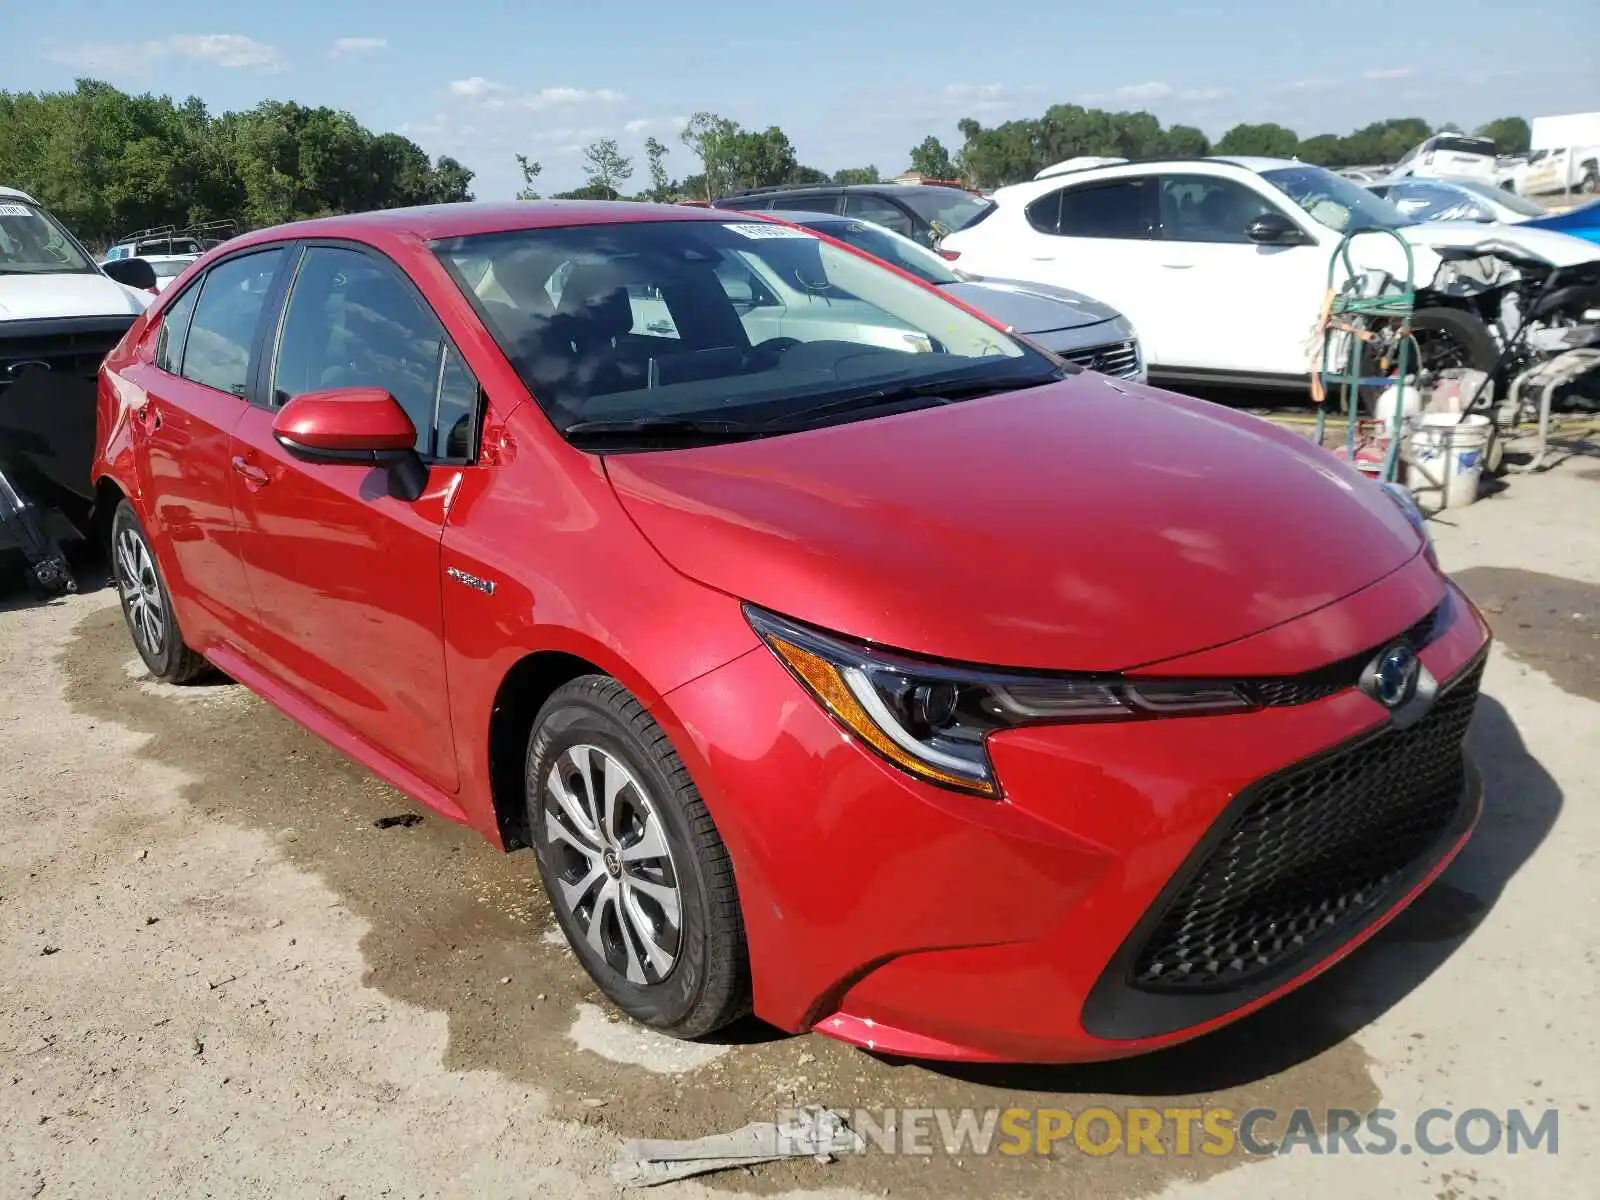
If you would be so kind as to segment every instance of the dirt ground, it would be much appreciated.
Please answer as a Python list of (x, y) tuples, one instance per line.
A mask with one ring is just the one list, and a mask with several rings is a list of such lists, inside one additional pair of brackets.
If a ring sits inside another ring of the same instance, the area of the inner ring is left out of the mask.
[(969, 1197), (1346, 1197), (1359, 1192), (1467, 1199), (1593, 1196), (1597, 1136), (1600, 787), (1600, 461), (1580, 457), (1434, 522), (1442, 560), (1487, 611), (1499, 637), (1469, 740), (1486, 776), (1486, 815), (1474, 840), (1441, 880), (1379, 938), (1322, 979), (1246, 1022), (1174, 1051), (1136, 1061), (1085, 1068), (955, 1068), (887, 1062), (816, 1036), (788, 1038), (752, 1020), (716, 1045), (680, 1046), (613, 1019), (554, 933), (528, 855), (505, 856), (440, 818), (379, 829), (375, 819), (420, 811), (234, 684), (174, 690), (144, 677), (109, 589), (42, 606), (15, 599), (0, 608), (0, 1141), (0, 1197), (490, 1197), (615, 1195), (609, 1171), (623, 1137), (698, 1135), (736, 1128), (798, 1102), (846, 1107), (1173, 1106), (1394, 1108), (1405, 1121), (1431, 1107), (1560, 1110), (1559, 1153), (1189, 1158), (1172, 1156), (858, 1157), (755, 1168), (661, 1189), (662, 1196), (755, 1193)]

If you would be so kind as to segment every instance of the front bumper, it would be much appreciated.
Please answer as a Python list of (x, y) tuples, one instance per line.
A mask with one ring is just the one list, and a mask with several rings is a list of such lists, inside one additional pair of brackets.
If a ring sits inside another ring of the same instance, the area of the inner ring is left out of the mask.
[[(1175, 897), (1267, 779), (1385, 731), (1388, 711), (1353, 688), (1307, 703), (1224, 716), (1018, 729), (991, 738), (991, 754), (1006, 796), (999, 802), (974, 799), (913, 781), (847, 738), (763, 647), (670, 694), (664, 720), (677, 736), (733, 857), (746, 923), (758, 1015), (787, 1030), (814, 1030), (884, 1052), (920, 1057), (1012, 1061), (1089, 1061), (1143, 1052), (1195, 1036), (1247, 1013), (1323, 971), (1383, 925), (1452, 859), (1476, 820), (1478, 803), (1469, 769), (1449, 822), (1359, 914), (1247, 982), (1172, 996), (1132, 985), (1132, 967)], [(1302, 620), (1351, 638), (1349, 614), (1391, 610), (1373, 643), (1414, 623), (1426, 568), (1419, 560), (1385, 583)], [(1451, 615), (1420, 656), (1440, 683), (1463, 678), (1482, 660), (1489, 632), (1470, 602), (1452, 588)], [(1239, 662), (1261, 653), (1245, 641)]]

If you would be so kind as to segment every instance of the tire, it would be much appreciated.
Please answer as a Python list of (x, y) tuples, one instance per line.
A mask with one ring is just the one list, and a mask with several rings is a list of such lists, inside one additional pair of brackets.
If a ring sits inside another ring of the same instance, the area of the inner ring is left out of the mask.
[[(1500, 349), (1487, 325), (1473, 314), (1449, 307), (1426, 307), (1415, 310), (1410, 322), (1421, 355), (1425, 354), (1428, 341), (1436, 339), (1452, 342), (1459, 351), (1461, 360), (1443, 365), (1468, 367), (1486, 372), (1493, 372), (1500, 354)], [(1424, 361), (1417, 366), (1431, 368), (1435, 364)]]
[(129, 632), (146, 667), (156, 678), (174, 684), (188, 684), (206, 673), (210, 665), (184, 641), (169, 594), (153, 549), (129, 502), (123, 499), (114, 514), (111, 532), (111, 565)]
[(742, 916), (729, 855), (693, 782), (661, 728), (623, 686), (610, 677), (593, 675), (575, 679), (553, 692), (535, 719), (526, 754), (525, 790), (530, 836), (551, 907), (585, 971), (615, 1004), (639, 1022), (681, 1039), (697, 1038), (715, 1031), (749, 1011), (751, 994)]
[(1600, 191), (1600, 169), (1593, 165), (1588, 165), (1580, 182), (1578, 190), (1582, 194), (1592, 195)]

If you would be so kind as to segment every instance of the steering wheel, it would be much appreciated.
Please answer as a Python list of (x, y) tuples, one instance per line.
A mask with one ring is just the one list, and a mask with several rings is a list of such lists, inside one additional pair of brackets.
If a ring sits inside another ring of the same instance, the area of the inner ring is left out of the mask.
[(760, 360), (774, 360), (792, 348), (802, 344), (800, 340), (792, 337), (779, 336), (768, 339), (751, 347), (746, 353), (743, 364), (747, 369)]

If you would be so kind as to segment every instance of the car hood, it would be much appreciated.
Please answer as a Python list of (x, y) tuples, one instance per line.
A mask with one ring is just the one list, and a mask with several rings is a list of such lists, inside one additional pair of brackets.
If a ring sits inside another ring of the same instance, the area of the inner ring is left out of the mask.
[(1048, 285), (983, 277), (983, 279), (941, 285), (941, 290), (1020, 333), (1032, 334), (1079, 328), (1105, 322), (1118, 317), (1117, 311), (1077, 292)]
[(1438, 221), (1403, 227), (1401, 231), (1412, 245), (1433, 249), (1474, 248), (1488, 255), (1500, 247), (1514, 254), (1538, 259), (1555, 266), (1567, 266), (1600, 258), (1600, 248), (1593, 243), (1555, 230), (1534, 227), (1524, 224)]
[(642, 532), (672, 566), (708, 586), (815, 625), (906, 650), (969, 662), (1063, 670), (1114, 670), (1143, 665), (1239, 639), (1331, 603), (1398, 569), (1422, 548), (1418, 534), (1381, 490), (1302, 438), (1254, 416), (1084, 372), (1045, 387), (750, 442), (610, 456), (604, 460), (613, 487)]
[(0, 320), (18, 320), (43, 318), (137, 314), (142, 313), (153, 296), (127, 287), (99, 273), (58, 273), (0, 275)]

